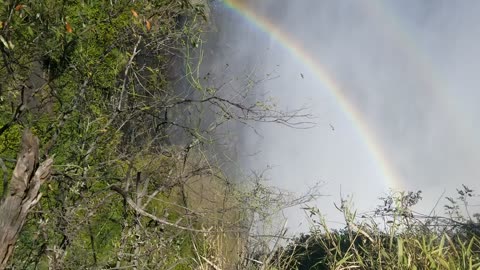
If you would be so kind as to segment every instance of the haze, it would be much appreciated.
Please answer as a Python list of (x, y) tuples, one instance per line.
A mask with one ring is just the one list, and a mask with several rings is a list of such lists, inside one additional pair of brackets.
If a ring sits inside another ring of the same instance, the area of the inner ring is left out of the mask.
[[(243, 168), (262, 170), (268, 166), (272, 167), (268, 172), (269, 184), (299, 193), (306, 191), (317, 182), (324, 183), (320, 191), (327, 196), (322, 197), (315, 203), (331, 221), (338, 220), (338, 213), (333, 206), (333, 202), (338, 202), (340, 194), (352, 196), (355, 206), (361, 211), (372, 210), (379, 203), (377, 199), (390, 189), (401, 190), (422, 190), (424, 198), (418, 209), (428, 213), (434, 206), (441, 195), (455, 196), (455, 189), (464, 184), (477, 191), (480, 166), (479, 138), (480, 62), (480, 1), (383, 1), (257, 0), (242, 2), (257, 16), (270, 22), (303, 47), (306, 53), (325, 69), (357, 113), (369, 135), (362, 134), (360, 123), (354, 120), (315, 72), (286, 45), (238, 11), (228, 8), (220, 1), (213, 1), (212, 16), (219, 28), (208, 35), (207, 52), (214, 56), (212, 62), (206, 63), (203, 72), (212, 74), (218, 81), (232, 79), (231, 88), (237, 87), (248, 78), (262, 81), (255, 86), (258, 98), (272, 97), (281, 109), (293, 109), (307, 106), (317, 125), (309, 129), (294, 129), (272, 124), (260, 124), (255, 126), (260, 136), (248, 128), (242, 129), (242, 136), (237, 146), (239, 162)], [(299, 209), (286, 212), (294, 227), (303, 214)], [(396, 176), (397, 180), (390, 179), (381, 171), (383, 161)], [(371, 139), (380, 152), (376, 159), (372, 147), (364, 139)], [(443, 213), (443, 200), (436, 209), (436, 213)]]

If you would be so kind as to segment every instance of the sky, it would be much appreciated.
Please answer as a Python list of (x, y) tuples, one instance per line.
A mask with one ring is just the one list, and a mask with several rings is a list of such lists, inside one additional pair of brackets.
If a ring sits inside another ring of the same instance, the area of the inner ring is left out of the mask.
[[(306, 107), (316, 123), (315, 127), (307, 129), (294, 129), (272, 124), (254, 124), (256, 132), (248, 128), (241, 129), (241, 138), (237, 141), (238, 161), (245, 170), (270, 168), (267, 174), (270, 185), (301, 194), (319, 182), (323, 196), (313, 203), (333, 222), (341, 220), (333, 205), (342, 196), (351, 199), (360, 212), (373, 209), (388, 190), (423, 191), (423, 199), (418, 210), (429, 213), (442, 195), (456, 197), (455, 189), (464, 184), (475, 190), (479, 189), (480, 163), (480, 75), (480, 1), (390, 1), (284, 0), (238, 1), (213, 1), (211, 12), (216, 27), (208, 33), (205, 45), (206, 55), (202, 72), (207, 73), (217, 82), (229, 81), (225, 91), (238, 92), (249, 80), (257, 81), (254, 87), (255, 97), (260, 100), (271, 98), (279, 108), (287, 110)], [(285, 211), (292, 227), (304, 222), (300, 209)], [(443, 213), (443, 199), (435, 211), (439, 214)], [(472, 204), (472, 211), (479, 211), (478, 207)]]

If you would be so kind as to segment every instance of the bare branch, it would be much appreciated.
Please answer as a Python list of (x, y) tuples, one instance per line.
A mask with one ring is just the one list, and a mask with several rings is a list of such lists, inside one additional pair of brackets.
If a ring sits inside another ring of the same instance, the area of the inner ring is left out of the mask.
[(119, 194), (126, 200), (127, 204), (135, 210), (135, 211), (143, 216), (147, 217), (159, 223), (179, 229), (194, 232), (207, 233), (211, 232), (208, 230), (200, 230), (192, 228), (182, 226), (175, 223), (172, 223), (166, 220), (159, 218), (156, 216), (149, 213), (144, 210), (139, 206), (130, 198), (126, 192), (119, 187), (114, 185), (113, 185), (109, 188), (114, 191), (115, 191)]

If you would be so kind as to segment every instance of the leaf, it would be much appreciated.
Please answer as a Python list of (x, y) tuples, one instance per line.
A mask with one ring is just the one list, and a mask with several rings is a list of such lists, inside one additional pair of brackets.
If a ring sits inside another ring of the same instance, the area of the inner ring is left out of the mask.
[(15, 11), (19, 11), (23, 9), (23, 8), (26, 6), (22, 4), (18, 4), (15, 8)]
[(397, 251), (397, 264), (400, 265), (404, 260), (403, 261), (404, 253), (404, 249), (403, 242), (402, 238), (398, 238)]
[(28, 26), (27, 29), (27, 31), (30, 36), (34, 36), (34, 32), (32, 28), (33, 27)]
[(147, 31), (150, 31), (151, 27), (151, 24), (149, 20), (146, 20), (146, 25)]
[(4, 38), (4, 37), (0, 35), (0, 40), (6, 48), (9, 48), (9, 44), (7, 42)]
[(138, 17), (138, 13), (133, 9), (131, 9), (132, 14), (136, 19)]
[(72, 33), (73, 31), (73, 30), (70, 24), (68, 23), (70, 22), (66, 22), (65, 25), (66, 30), (68, 33)]

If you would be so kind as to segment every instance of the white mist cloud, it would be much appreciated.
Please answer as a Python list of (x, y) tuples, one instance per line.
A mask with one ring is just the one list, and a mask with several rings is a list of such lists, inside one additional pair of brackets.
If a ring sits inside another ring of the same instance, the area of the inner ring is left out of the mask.
[[(410, 190), (422, 190), (425, 198), (421, 208), (429, 211), (444, 190), (451, 194), (463, 183), (476, 190), (480, 187), (477, 183), (480, 175), (480, 116), (480, 77), (480, 65), (480, 1), (325, 1), (311, 0), (293, 1), (265, 0), (261, 1), (245, 1), (252, 10), (281, 28), (306, 48), (311, 56), (329, 70), (351, 102), (357, 107), (384, 151), (385, 156), (402, 179), (404, 186)], [(279, 78), (265, 81), (256, 89), (274, 96), (281, 108), (295, 108), (308, 104), (317, 119), (318, 127), (307, 130), (297, 130), (271, 125), (258, 125), (262, 137), (245, 130), (241, 148), (245, 149), (243, 164), (260, 169), (268, 165), (273, 165), (270, 175), (272, 184), (300, 193), (317, 181), (325, 181), (324, 192), (333, 196), (320, 199), (319, 208), (334, 217), (332, 202), (338, 199), (338, 193), (353, 194), (356, 204), (362, 209), (372, 208), (377, 202), (376, 198), (384, 194), (386, 181), (355, 126), (329, 92), (312, 71), (286, 49), (253, 24), (218, 4), (213, 10), (219, 32), (211, 35), (209, 44), (214, 52), (209, 64), (212, 68), (228, 64), (232, 69), (214, 76), (241, 76), (246, 70), (256, 68), (256, 76), (260, 78), (273, 74)], [(260, 152), (251, 158), (245, 153)]]

